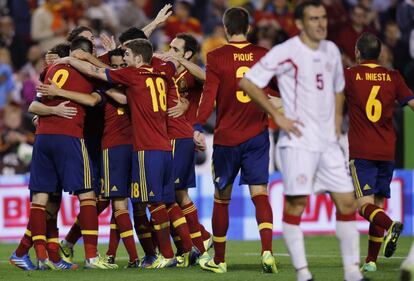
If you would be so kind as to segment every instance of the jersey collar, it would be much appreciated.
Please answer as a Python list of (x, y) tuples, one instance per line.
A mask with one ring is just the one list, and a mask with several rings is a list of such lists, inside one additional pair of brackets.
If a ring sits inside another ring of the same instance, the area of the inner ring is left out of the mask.
[(365, 60), (360, 63), (361, 66), (365, 66), (371, 68), (373, 68), (380, 67), (380, 66), (376, 60)]
[(240, 41), (234, 42), (236, 41), (231, 41), (226, 45), (230, 45), (235, 47), (241, 49), (251, 44), (250, 42), (246, 41)]

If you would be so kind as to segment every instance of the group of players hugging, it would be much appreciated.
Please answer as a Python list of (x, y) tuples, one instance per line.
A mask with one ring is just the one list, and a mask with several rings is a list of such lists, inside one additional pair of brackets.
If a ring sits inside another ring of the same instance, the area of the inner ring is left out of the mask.
[[(226, 236), (229, 225), (229, 205), (234, 181), (240, 171), (240, 185), (248, 185), (255, 210), (261, 242), (261, 266), (265, 273), (278, 273), (277, 264), (272, 250), (273, 216), (268, 197), (269, 149), (268, 118), (272, 117), (281, 130), (276, 153), (284, 181), (283, 234), (298, 281), (313, 280), (306, 258), (303, 234), (299, 224), (310, 193), (329, 192), (336, 207), (336, 225), (346, 281), (368, 280), (360, 272), (377, 270), (376, 262), (383, 239), (385, 257), (393, 256), (403, 224), (390, 219), (382, 209), (385, 198), (389, 198), (394, 159), (395, 137), (392, 121), (395, 100), (414, 109), (414, 97), (398, 72), (377, 65), (382, 43), (374, 34), (365, 33), (357, 40), (356, 49), (357, 65), (344, 71), (339, 50), (334, 43), (326, 40), (327, 26), (326, 9), (317, 1), (308, 0), (295, 7), (295, 18), (300, 34), (269, 50), (248, 43), (249, 13), (241, 7), (229, 8), (222, 17), (228, 44), (209, 52), (205, 71), (191, 61), (198, 51), (198, 41), (191, 34), (179, 34), (171, 41), (169, 51), (155, 54), (148, 38), (154, 29), (165, 21), (171, 13), (171, 5), (166, 5), (149, 25), (141, 29), (131, 27), (119, 36), (119, 46), (112, 45), (103, 56), (96, 57), (93, 34), (89, 28), (80, 26), (69, 32), (67, 44), (59, 44), (46, 54), (47, 67), (42, 74), (37, 96), (28, 110), (36, 115), (36, 134), (30, 176), (31, 207), (27, 229), (18, 247), (9, 259), (12, 264), (24, 270), (61, 270), (79, 268), (72, 260), (74, 244), (83, 237), (86, 268), (116, 269), (115, 257), (119, 241), (123, 241), (129, 256), (128, 268), (186, 267), (198, 263), (202, 269), (218, 273), (228, 272), (225, 258)], [(215, 108), (216, 112), (212, 166), (213, 181), (215, 186), (211, 236), (200, 223), (196, 207), (189, 196), (188, 189), (195, 187), (195, 152), (206, 148), (203, 126)], [(80, 209), (76, 221), (63, 241), (58, 241), (57, 216), (63, 190), (79, 198)], [(98, 254), (98, 215), (111, 204), (110, 244), (104, 258)], [(363, 266), (359, 267), (359, 233), (356, 228), (356, 210), (370, 222), (368, 255)], [(345, 100), (348, 104), (350, 120), (349, 140), (351, 177), (338, 141)], [(409, 280), (414, 262), (408, 256), (403, 271), (404, 280)], [(134, 228), (145, 255), (139, 260), (134, 239)], [(36, 267), (31, 261), (28, 252), (33, 245), (37, 259)], [(133, 225), (129, 216), (128, 199), (132, 205)], [(208, 250), (214, 245), (214, 256), (210, 257)], [(171, 236), (178, 251), (173, 252)]]

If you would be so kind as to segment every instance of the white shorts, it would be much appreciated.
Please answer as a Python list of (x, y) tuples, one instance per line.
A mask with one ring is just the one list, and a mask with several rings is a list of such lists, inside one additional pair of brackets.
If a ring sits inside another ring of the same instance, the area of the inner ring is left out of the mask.
[(292, 147), (276, 147), (276, 158), (283, 177), (284, 194), (293, 196), (300, 195), (308, 195), (314, 193), (319, 193), (327, 191), (331, 192), (342, 193), (354, 192), (352, 182), (348, 168), (346, 159), (339, 145), (336, 143), (330, 146), (323, 152), (316, 152), (307, 150), (302, 148)]

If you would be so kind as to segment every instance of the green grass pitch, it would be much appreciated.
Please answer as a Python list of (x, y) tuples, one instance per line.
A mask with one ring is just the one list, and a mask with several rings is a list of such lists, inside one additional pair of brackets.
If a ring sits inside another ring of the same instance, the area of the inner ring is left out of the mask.
[[(109, 280), (113, 281), (118, 280), (137, 280), (141, 281), (148, 280), (152, 281), (165, 280), (171, 281), (176, 280), (184, 281), (191, 280), (201, 281), (220, 280), (252, 280), (256, 281), (265, 280), (295, 281), (295, 274), (282, 239), (278, 237), (273, 243), (276, 255), (279, 262), (279, 273), (275, 275), (271, 274), (265, 274), (261, 273), (259, 250), (260, 252), (260, 241), (228, 241), (226, 260), (228, 267), (228, 273), (221, 275), (203, 271), (197, 266), (184, 269), (177, 268), (158, 270), (122, 269), (127, 262), (127, 255), (121, 243), (119, 248), (117, 262), (121, 268), (113, 271), (105, 270), (88, 270), (80, 269), (75, 271), (55, 272), (51, 271), (41, 272), (26, 272), (11, 266), (8, 262), (8, 257), (15, 248), (17, 244), (0, 244), (0, 280), (74, 280), (78, 281), (85, 280), (102, 281)], [(306, 238), (306, 246), (310, 268), (314, 275), (316, 281), (330, 281), (343, 280), (340, 252), (336, 237), (332, 236), (315, 236)], [(409, 237), (401, 237), (394, 257), (387, 259), (380, 257), (378, 261), (378, 271), (374, 273), (364, 274), (373, 281), (399, 281), (399, 267), (403, 259), (407, 254), (413, 239)], [(75, 261), (81, 265), (83, 257), (83, 249), (81, 244), (75, 248)], [(361, 236), (361, 256), (365, 255), (367, 250), (367, 236)], [(105, 253), (107, 245), (100, 245), (101, 254)], [(141, 248), (138, 246), (139, 254), (143, 254)], [(31, 251), (32, 260), (35, 255)]]

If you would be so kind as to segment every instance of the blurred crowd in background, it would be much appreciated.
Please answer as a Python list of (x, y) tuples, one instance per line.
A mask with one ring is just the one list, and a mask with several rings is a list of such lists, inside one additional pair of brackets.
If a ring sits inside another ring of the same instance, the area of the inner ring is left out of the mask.
[[(65, 42), (67, 33), (75, 26), (82, 25), (92, 28), (97, 39), (98, 54), (104, 51), (99, 41), (99, 34), (104, 33), (117, 37), (121, 32), (132, 26), (140, 28), (148, 24), (165, 4), (173, 3), (174, 14), (169, 18), (165, 25), (157, 30), (151, 37), (154, 48), (161, 51), (165, 49), (177, 33), (188, 32), (196, 36), (202, 46), (197, 61), (202, 67), (205, 62), (206, 53), (226, 43), (221, 20), (224, 11), (230, 6), (243, 6), (251, 13), (251, 31), (248, 38), (252, 43), (269, 48), (299, 34), (294, 22), (293, 10), (300, 0), (180, 0), (172, 1), (150, 0), (0, 0), (0, 174), (5, 175), (23, 173), (27, 172), (30, 164), (30, 152), (34, 137), (34, 128), (31, 121), (32, 116), (27, 113), (27, 107), (36, 95), (36, 87), (39, 83), (39, 75), (44, 67), (44, 55), (46, 51), (59, 43)], [(402, 73), (410, 87), (414, 87), (414, 0), (321, 0), (328, 12), (328, 38), (336, 43), (342, 52), (344, 67), (355, 65), (354, 46), (359, 35), (366, 31), (375, 32), (384, 42), (380, 63), (386, 67), (398, 69)]]

